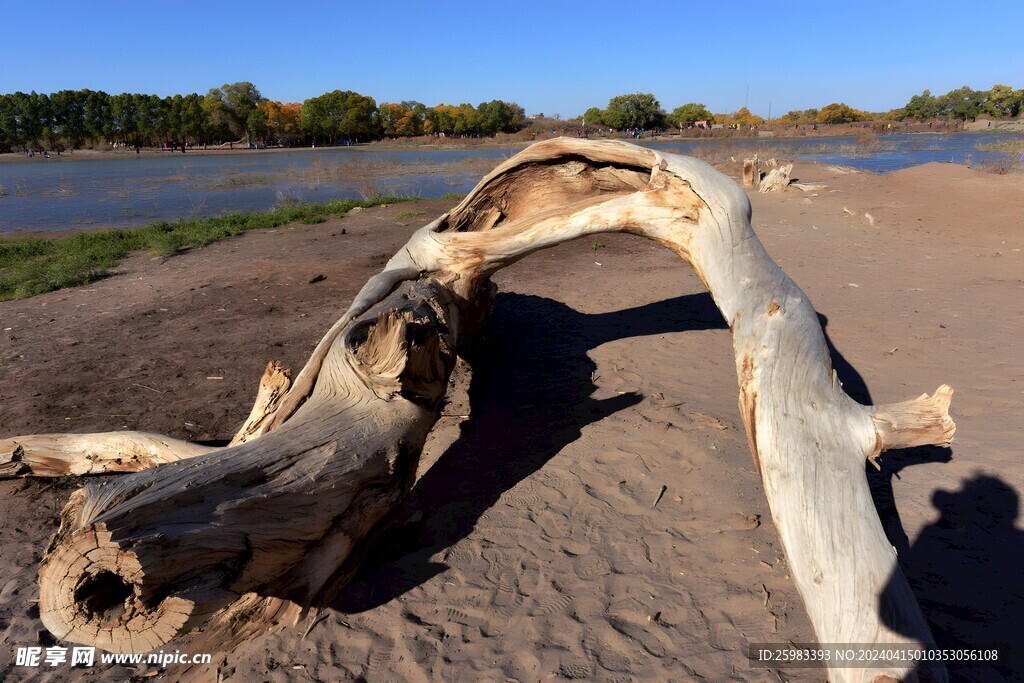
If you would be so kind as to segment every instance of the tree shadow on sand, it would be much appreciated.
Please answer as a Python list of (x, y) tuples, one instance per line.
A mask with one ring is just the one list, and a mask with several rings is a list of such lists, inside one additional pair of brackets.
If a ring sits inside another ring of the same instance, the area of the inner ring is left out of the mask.
[[(543, 297), (504, 293), (498, 297), (490, 329), (497, 344), (477, 357), (469, 393), (474, 415), (462, 427), (462, 435), (423, 476), (391, 523), (371, 540), (361, 570), (332, 606), (341, 612), (358, 613), (382, 605), (447, 569), (445, 564), (431, 561), (431, 556), (463, 539), (501, 495), (538, 469), (581, 434), (583, 427), (641, 401), (639, 394), (627, 394), (601, 400), (592, 398), (594, 365), (586, 352), (604, 343), (629, 337), (726, 327), (708, 294), (690, 295), (613, 313), (587, 315)], [(927, 462), (949, 462), (953, 453), (947, 448), (923, 447), (885, 453), (882, 472), (868, 465), (867, 476), (879, 516), (940, 648), (1000, 647), (1000, 661), (969, 668), (954, 662), (946, 663), (953, 680), (1012, 680), (1024, 667), (1019, 651), (1001, 644), (1018, 640), (1024, 626), (1024, 534), (1014, 527), (1019, 497), (1008, 484), (992, 476), (976, 476), (955, 493), (938, 491), (932, 500), (943, 516), (910, 544), (901, 524), (891, 483), (905, 467)], [(847, 393), (867, 405), (872, 397), (862, 377), (834, 346), (825, 332), (834, 367)], [(898, 617), (889, 626), (899, 630)], [(820, 315), (824, 331), (829, 320)], [(927, 680), (928, 671), (918, 671)]]
[[(929, 446), (887, 452), (881, 459), (881, 471), (867, 464), (866, 472), (874, 503), (888, 540), (896, 548), (900, 566), (919, 603), (939, 648), (975, 650), (997, 648), (1000, 656), (997, 662), (945, 662), (951, 680), (978, 682), (1018, 680), (1024, 670), (1024, 652), (1019, 645), (1024, 624), (1024, 533), (1015, 527), (1019, 506), (1018, 494), (1009, 484), (994, 476), (977, 475), (965, 482), (959, 491), (935, 491), (931, 501), (941, 513), (940, 520), (924, 529), (912, 545), (905, 533), (895, 501), (892, 482), (906, 468), (917, 464), (952, 461), (952, 449)], [(838, 376), (849, 395), (867, 406), (873, 402), (865, 382), (825, 335)], [(899, 618), (883, 603), (880, 608), (890, 627), (900, 632)], [(932, 680), (932, 673), (923, 665), (917, 672), (922, 680)], [(898, 578), (893, 576), (882, 597), (893, 587)], [(825, 330), (828, 318), (818, 315)]]
[(505, 293), (498, 296), (490, 324), (491, 347), (470, 360), (473, 370), (469, 393), (473, 416), (461, 426), (461, 436), (418, 481), (391, 525), (372, 541), (358, 576), (344, 589), (333, 607), (347, 613), (361, 612), (383, 604), (447, 569), (445, 564), (430, 561), (431, 556), (461, 540), (472, 531), (481, 515), (496, 503), (502, 494), (536, 471), (568, 444), (578, 439), (585, 426), (642, 401), (641, 395), (632, 393), (599, 400), (591, 397), (596, 388), (592, 380), (596, 366), (586, 353), (603, 344), (623, 338), (727, 327), (708, 293), (682, 296), (622, 311), (599, 314), (582, 314), (559, 302), (542, 297)]

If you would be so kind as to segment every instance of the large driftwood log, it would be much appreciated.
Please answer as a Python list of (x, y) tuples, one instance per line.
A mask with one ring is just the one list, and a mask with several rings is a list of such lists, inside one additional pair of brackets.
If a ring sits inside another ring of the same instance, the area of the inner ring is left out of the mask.
[[(327, 603), (359, 566), (361, 541), (409, 489), (423, 441), (436, 419), (456, 353), (481, 327), (492, 301), (491, 274), (532, 252), (586, 235), (619, 230), (656, 240), (689, 262), (706, 285), (733, 332), (740, 408), (755, 462), (794, 577), (820, 643), (931, 644), (931, 636), (874, 511), (863, 467), (882, 450), (923, 443), (948, 444), (955, 428), (947, 413), (951, 389), (900, 404), (866, 408), (848, 397), (837, 382), (819, 321), (805, 294), (772, 261), (751, 229), (749, 200), (736, 184), (701, 161), (619, 143), (560, 139), (534, 145), (494, 169), (460, 205), (417, 232), (380, 273), (369, 280), (348, 311), (326, 335), (282, 399), (258, 420), (267, 432), (245, 443), (114, 479), (93, 482), (73, 495), (39, 572), (42, 622), (58, 637), (115, 651), (143, 651), (161, 646), (206, 621), (205, 642), (223, 647), (250, 635), (266, 624)], [(883, 680), (908, 676), (909, 667), (832, 670), (832, 681)]]

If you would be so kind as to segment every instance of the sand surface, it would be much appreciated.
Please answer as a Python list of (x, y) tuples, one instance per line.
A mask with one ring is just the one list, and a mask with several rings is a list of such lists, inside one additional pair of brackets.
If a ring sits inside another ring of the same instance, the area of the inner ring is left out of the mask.
[[(823, 671), (754, 669), (746, 661), (747, 642), (813, 641), (812, 631), (791, 578), (742, 430), (729, 331), (692, 271), (666, 250), (633, 237), (610, 236), (569, 244), (532, 256), (495, 277), (500, 290), (488, 340), (471, 380), (458, 382), (423, 459), (420, 477), (397, 526), (375, 547), (365, 570), (306, 636), (290, 627), (251, 640), (233, 653), (213, 653), (222, 681), (653, 680), (821, 681)], [(851, 395), (876, 404), (904, 400), (948, 382), (957, 390), (952, 411), (959, 427), (952, 449), (924, 448), (884, 454), (884, 472), (870, 475), (881, 515), (940, 645), (963, 648), (1018, 641), (1024, 628), (1024, 541), (1019, 518), (1024, 432), (1024, 178), (986, 175), (949, 165), (930, 165), (879, 177), (799, 163), (793, 175), (826, 188), (753, 196), (753, 225), (770, 253), (803, 289), (824, 318), (839, 374)], [(416, 229), (452, 204), (435, 200), (366, 210), (329, 223), (253, 233), (169, 259), (132, 255), (111, 279), (0, 306), (0, 435), (138, 429), (199, 441), (228, 439), (249, 410), (263, 366), (274, 358), (297, 370), (361, 285)], [(42, 552), (75, 481), (0, 481), (0, 674), (7, 680), (124, 680), (153, 668), (27, 669), (12, 665), (16, 646), (53, 644), (38, 618), (36, 572)], [(953, 669), (954, 680), (1011, 680), (1023, 662), (1008, 651), (995, 666)], [(395, 218), (411, 208), (421, 217)]]

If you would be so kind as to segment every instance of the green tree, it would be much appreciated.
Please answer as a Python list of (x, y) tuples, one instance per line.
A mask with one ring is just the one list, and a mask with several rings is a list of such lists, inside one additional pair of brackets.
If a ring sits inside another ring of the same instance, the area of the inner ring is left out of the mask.
[(427, 109), (426, 105), (420, 102), (412, 100), (404, 100), (400, 104), (411, 112), (422, 121), (426, 121), (426, 115)]
[(613, 97), (604, 112), (604, 119), (607, 125), (617, 129), (640, 128), (649, 129), (661, 125), (664, 121), (664, 114), (657, 99), (650, 93), (635, 93)]
[(441, 134), (448, 135), (454, 133), (454, 107), (441, 103), (427, 110), (426, 115), (425, 132), (436, 135)]
[(85, 120), (86, 101), (88, 94), (87, 90), (76, 91), (68, 90), (62, 90), (50, 96), (54, 123), (58, 135), (74, 149), (80, 148), (87, 135)]
[(265, 118), (259, 107), (263, 97), (251, 82), (237, 82), (212, 89), (207, 93), (204, 103), (208, 115), (216, 126), (225, 126), (234, 135), (245, 137), (246, 143), (251, 143), (254, 136), (265, 124)]
[(146, 137), (147, 141), (159, 144), (169, 141), (177, 141), (179, 137), (178, 132), (178, 119), (174, 112), (174, 97), (160, 97), (156, 95), (143, 95), (145, 111), (147, 118), (148, 129)]
[(667, 117), (668, 122), (674, 126), (681, 129), (691, 126), (698, 121), (713, 121), (714, 115), (703, 104), (697, 103), (688, 103), (674, 109)]
[(156, 96), (136, 93), (132, 95), (135, 136), (137, 145), (152, 144), (157, 135), (157, 122), (159, 115), (160, 99)]
[(113, 114), (109, 95), (102, 91), (89, 91), (85, 99), (84, 116), (84, 123), (87, 135), (95, 144), (103, 140), (113, 137)]
[(59, 132), (54, 119), (52, 103), (48, 94), (41, 93), (37, 95), (37, 105), (38, 117), (42, 132), (42, 136), (45, 141), (48, 148), (52, 149), (57, 146), (57, 141), (59, 136)]
[(138, 134), (138, 123), (137, 100), (131, 94), (121, 93), (110, 98), (111, 112), (111, 135), (116, 140), (135, 145), (141, 144)]
[(813, 123), (817, 122), (819, 110), (815, 108), (804, 110), (795, 110), (788, 112), (778, 119), (784, 123)]
[(0, 95), (0, 151), (10, 151), (20, 144), (20, 137), (18, 133), (17, 102), (14, 95), (8, 94)]
[(582, 117), (583, 122), (587, 124), (599, 126), (608, 125), (604, 117), (604, 111), (598, 107), (594, 106), (586, 110)]
[(512, 133), (517, 131), (522, 127), (525, 116), (525, 110), (517, 104), (498, 100), (482, 103), (476, 108), (478, 132), (484, 134), (493, 134), (499, 132)]
[(939, 114), (946, 118), (961, 119), (959, 120), (975, 119), (981, 112), (987, 96), (986, 92), (974, 90), (965, 85), (960, 88), (953, 90), (937, 99)]
[(462, 135), (471, 135), (479, 132), (478, 120), (477, 113), (473, 105), (467, 103), (463, 103), (457, 106), (452, 107), (451, 111), (453, 122), (453, 129), (455, 134)]
[(40, 107), (39, 96), (33, 91), (28, 94), (20, 92), (15, 93), (15, 109), (18, 122), (18, 137), (23, 144), (35, 145), (42, 139), (44, 126), (42, 114)]
[(209, 120), (206, 111), (203, 107), (203, 98), (197, 94), (190, 94), (183, 97), (180, 105), (179, 124), (182, 138), (193, 142), (208, 141)]
[(904, 112), (905, 118), (911, 118), (920, 121), (936, 118), (939, 113), (939, 105), (935, 97), (931, 95), (930, 91), (926, 89), (919, 95), (912, 96), (904, 108)]
[(376, 103), (372, 98), (350, 91), (336, 90), (317, 97), (308, 99), (303, 102), (301, 112), (301, 123), (303, 131), (316, 139), (338, 142), (341, 137), (347, 137), (356, 142), (371, 140), (379, 137), (381, 129), (377, 113)]
[(1019, 116), (1024, 105), (1024, 90), (1014, 90), (1007, 85), (995, 84), (988, 92), (983, 108), (984, 112), (998, 118)]

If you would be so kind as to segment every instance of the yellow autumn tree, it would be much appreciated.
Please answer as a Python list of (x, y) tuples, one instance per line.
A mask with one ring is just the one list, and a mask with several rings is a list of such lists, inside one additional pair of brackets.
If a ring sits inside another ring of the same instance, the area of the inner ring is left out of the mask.
[(264, 100), (259, 105), (265, 117), (267, 132), (270, 138), (282, 144), (287, 144), (297, 141), (301, 136), (301, 103), (285, 103), (269, 100)]

